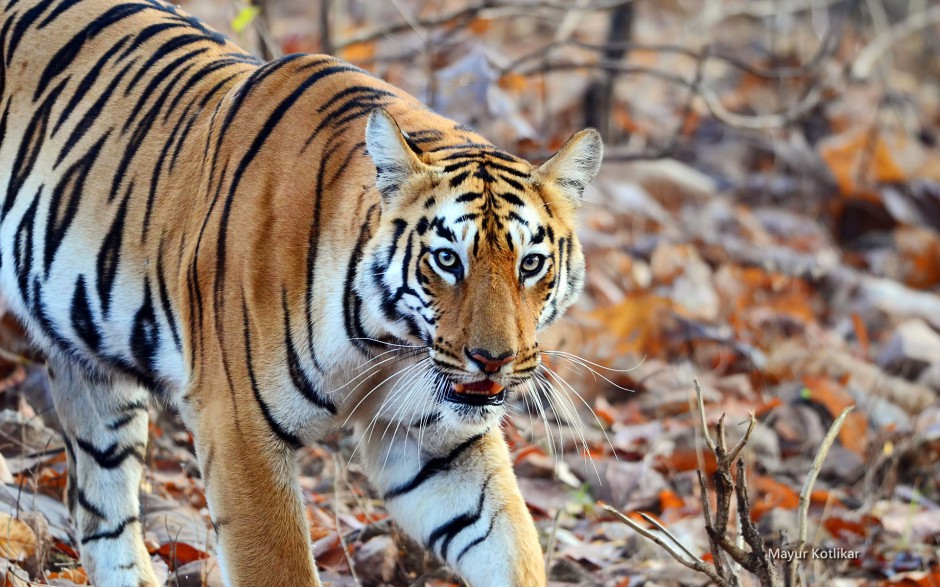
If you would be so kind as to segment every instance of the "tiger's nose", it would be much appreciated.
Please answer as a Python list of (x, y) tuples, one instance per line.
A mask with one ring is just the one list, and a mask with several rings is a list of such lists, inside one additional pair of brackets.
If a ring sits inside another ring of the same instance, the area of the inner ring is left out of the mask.
[(485, 349), (479, 348), (475, 348), (467, 351), (468, 358), (475, 364), (485, 373), (490, 374), (497, 372), (503, 366), (510, 363), (516, 359), (516, 354), (511, 351), (505, 352), (497, 356), (495, 356)]

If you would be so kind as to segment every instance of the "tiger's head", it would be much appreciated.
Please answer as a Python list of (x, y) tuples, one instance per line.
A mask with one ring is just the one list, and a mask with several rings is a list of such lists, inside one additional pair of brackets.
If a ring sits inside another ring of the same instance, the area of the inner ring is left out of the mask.
[(488, 144), (460, 144), (420, 150), (385, 110), (374, 111), (366, 127), (366, 148), (376, 167), (376, 186), (381, 195), (381, 219), (363, 250), (356, 283), (369, 330), (387, 333), (425, 352), (426, 376), (408, 383), (413, 386), (424, 380), (429, 402), (439, 403), (452, 424), (487, 423), (502, 415), (507, 392), (526, 384), (542, 362), (536, 334), (557, 319), (576, 299), (583, 288), (585, 262), (576, 234), (576, 213), (584, 190), (599, 170), (603, 148), (599, 133), (591, 128), (573, 135), (550, 160), (537, 168)]

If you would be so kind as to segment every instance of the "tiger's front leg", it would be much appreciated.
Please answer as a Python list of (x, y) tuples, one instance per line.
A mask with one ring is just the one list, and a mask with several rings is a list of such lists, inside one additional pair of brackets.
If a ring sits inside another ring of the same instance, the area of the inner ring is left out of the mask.
[(206, 496), (217, 537), (216, 553), (226, 587), (317, 587), (321, 585), (311, 552), (309, 534), (298, 483), (293, 449), (270, 432), (258, 403), (247, 397), (243, 400), (226, 388), (206, 388), (197, 386), (188, 393), (194, 400), (183, 414), (194, 436), (197, 454), (206, 489)]
[(511, 464), (507, 446), (500, 430), (495, 428), (477, 435), (429, 442), (430, 432), (424, 436), (424, 451), (420, 452), (414, 438), (401, 430), (396, 434), (366, 433), (363, 441), (367, 470), (386, 502), (386, 507), (398, 524), (411, 536), (440, 556), (474, 587), (540, 587), (546, 585), (544, 563), (536, 529), (519, 490)]

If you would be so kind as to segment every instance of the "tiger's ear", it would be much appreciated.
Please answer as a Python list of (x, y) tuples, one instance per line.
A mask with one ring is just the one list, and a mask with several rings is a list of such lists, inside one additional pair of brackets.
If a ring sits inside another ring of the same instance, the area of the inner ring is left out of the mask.
[(391, 115), (383, 109), (379, 108), (372, 111), (367, 122), (365, 134), (367, 151), (376, 168), (376, 187), (386, 201), (394, 194), (400, 185), (410, 177), (427, 169), (427, 165), (420, 160), (417, 154), (409, 144), (406, 136)]
[(576, 205), (579, 205), (585, 188), (593, 179), (599, 171), (603, 155), (603, 145), (599, 132), (591, 127), (573, 135), (554, 156), (540, 166), (537, 171), (542, 181), (552, 183)]

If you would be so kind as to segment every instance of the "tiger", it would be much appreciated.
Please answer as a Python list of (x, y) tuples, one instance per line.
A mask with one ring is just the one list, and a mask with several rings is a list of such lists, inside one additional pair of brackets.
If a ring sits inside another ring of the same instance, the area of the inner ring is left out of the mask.
[(158, 580), (142, 536), (139, 489), (144, 475), (150, 405), (173, 407), (192, 435), (223, 581), (227, 587), (320, 586), (294, 455), (341, 429), (353, 430), (368, 478), (398, 527), (445, 562), (472, 587), (541, 587), (547, 580), (537, 529), (520, 492), (500, 424), (513, 394), (525, 394), (543, 357), (536, 336), (574, 304), (585, 283), (585, 258), (575, 230), (583, 193), (600, 169), (604, 146), (596, 129), (580, 130), (538, 167), (505, 151), (468, 128), (433, 112), (413, 96), (336, 57), (295, 53), (264, 63), (200, 21), (162, 0), (0, 0), (0, 294), (46, 356), (53, 404), (61, 422), (68, 468), (67, 501), (83, 566), (97, 587), (154, 587)]

